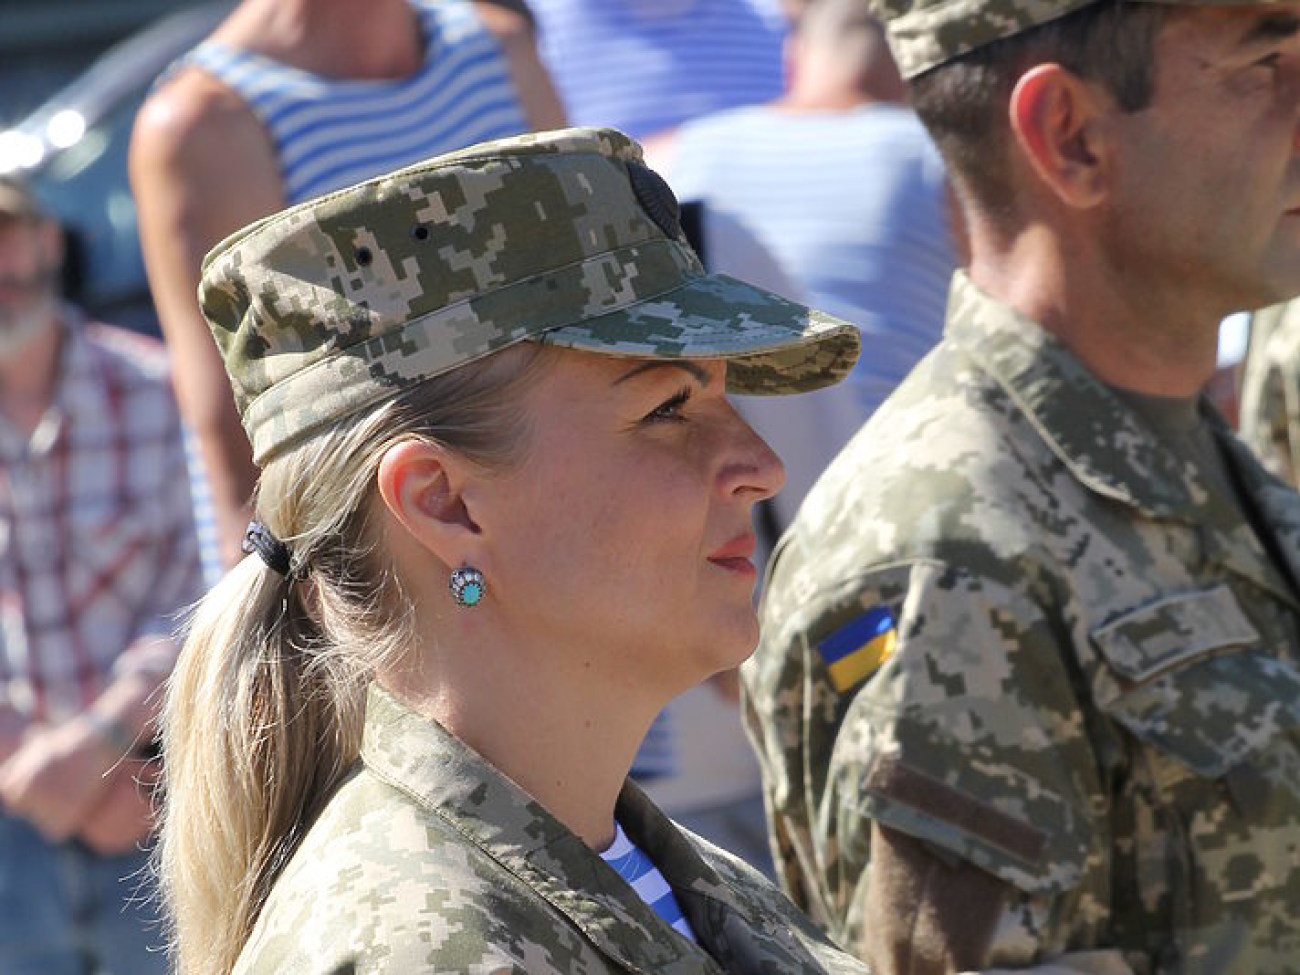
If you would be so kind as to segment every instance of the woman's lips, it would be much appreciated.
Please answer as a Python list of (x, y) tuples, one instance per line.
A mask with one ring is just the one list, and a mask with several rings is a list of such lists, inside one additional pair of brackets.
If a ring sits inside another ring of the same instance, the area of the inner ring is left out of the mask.
[(713, 552), (707, 557), (710, 562), (729, 571), (751, 577), (756, 576), (757, 571), (751, 559), (756, 549), (756, 536), (750, 531), (732, 539)]

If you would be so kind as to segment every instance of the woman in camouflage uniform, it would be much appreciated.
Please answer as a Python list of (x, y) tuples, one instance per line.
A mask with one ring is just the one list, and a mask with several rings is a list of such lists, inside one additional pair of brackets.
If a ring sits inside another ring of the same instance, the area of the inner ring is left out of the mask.
[(181, 973), (860, 972), (753, 870), (670, 823), (625, 777), (639, 739), (663, 703), (692, 684), (743, 659), (756, 643), (750, 509), (781, 486), (780, 462), (729, 406), (723, 392), (789, 393), (841, 379), (858, 354), (856, 329), (731, 280), (706, 276), (681, 236), (675, 199), (628, 139), (612, 131), (574, 130), (475, 146), (267, 217), (224, 242), (206, 259), (200, 300), (219, 343), (262, 476), (246, 557), (201, 604), (165, 705), (166, 813), (160, 853)]

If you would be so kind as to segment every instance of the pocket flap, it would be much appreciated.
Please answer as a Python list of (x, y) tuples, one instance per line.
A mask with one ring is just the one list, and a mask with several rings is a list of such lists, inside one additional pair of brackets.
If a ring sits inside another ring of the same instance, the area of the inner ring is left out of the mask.
[(1246, 617), (1228, 586), (1220, 585), (1211, 589), (1171, 596), (1138, 609), (1092, 631), (1092, 640), (1114, 670), (1128, 680), (1142, 682), (1184, 661), (1219, 648), (1246, 645), (1260, 640), (1259, 633)]
[(1138, 736), (1165, 751), (1203, 777), (1219, 778), (1257, 752), (1268, 748), (1279, 734), (1287, 733), (1300, 724), (1300, 674), (1290, 664), (1259, 651), (1251, 650), (1208, 658), (1172, 672), (1123, 696), (1107, 709), (1109, 714)]
[(1097, 693), (1097, 701), (1104, 711), (1141, 739), (1160, 749), (1203, 777), (1218, 778), (1300, 723), (1300, 671), (1257, 645), (1262, 640), (1226, 585), (1171, 597), (1133, 611), (1092, 632), (1092, 639), (1113, 672), (1131, 685)]

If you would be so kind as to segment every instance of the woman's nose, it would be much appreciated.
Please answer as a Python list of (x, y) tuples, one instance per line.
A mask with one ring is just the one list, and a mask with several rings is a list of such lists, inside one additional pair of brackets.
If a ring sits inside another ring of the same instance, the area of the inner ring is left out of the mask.
[(724, 475), (726, 482), (725, 489), (728, 494), (746, 493), (753, 496), (749, 499), (755, 502), (774, 496), (785, 483), (785, 470), (783, 462), (767, 442), (738, 414), (734, 414), (736, 449), (732, 461)]

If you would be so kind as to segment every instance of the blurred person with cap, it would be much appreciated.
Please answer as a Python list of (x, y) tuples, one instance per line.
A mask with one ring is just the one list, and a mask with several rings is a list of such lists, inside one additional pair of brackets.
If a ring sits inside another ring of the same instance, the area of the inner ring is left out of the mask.
[(257, 217), (359, 180), (480, 141), (564, 124), (564, 113), (536, 50), (532, 15), (521, 0), (244, 0), (211, 35), (170, 69), (140, 111), (130, 147), (131, 183), (139, 211), (142, 248), (161, 327), (174, 361), (176, 392), (190, 433), (192, 478), (209, 582), (236, 561), (256, 474), (217, 352), (194, 300), (202, 255), (222, 238)]
[(199, 569), (176, 405), (170, 391), (163, 348), (152, 340), (85, 319), (76, 309), (60, 302), (57, 285), (63, 261), (62, 230), (20, 183), (0, 180), (0, 970), (9, 975), (135, 974), (165, 971), (147, 873), (146, 842), (154, 823), (148, 785), (156, 776), (152, 727), (160, 687), (175, 660), (177, 616), (200, 592)]
[(1198, 393), (1215, 368), (1218, 324), (1231, 311), (1277, 303), (1300, 291), (1300, 5), (1054, 0), (882, 0), (877, 7), (917, 110), (947, 162), (970, 235), (971, 265), (952, 282), (945, 335), (815, 485), (769, 570), (760, 649), (743, 670), (750, 721), (760, 746), (783, 885), (835, 939), (889, 974), (1001, 969), (1101, 973), (1294, 973), (1300, 949), (1300, 497), (1271, 477)]
[(182, 973), (365, 973), (864, 972), (745, 864), (672, 824), (626, 777), (639, 740), (666, 699), (748, 655), (757, 639), (751, 506), (781, 487), (781, 463), (727, 403), (726, 390), (780, 395), (818, 388), (844, 377), (860, 346), (854, 327), (734, 280), (705, 274), (681, 232), (675, 198), (628, 138), (615, 131), (577, 129), (481, 144), (342, 190), (254, 223), (207, 256), (199, 299), (222, 353), (262, 476), (244, 558), (200, 604), (164, 706), (165, 808), (160, 862)]

